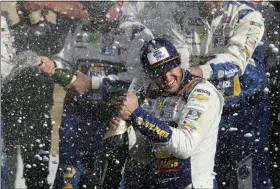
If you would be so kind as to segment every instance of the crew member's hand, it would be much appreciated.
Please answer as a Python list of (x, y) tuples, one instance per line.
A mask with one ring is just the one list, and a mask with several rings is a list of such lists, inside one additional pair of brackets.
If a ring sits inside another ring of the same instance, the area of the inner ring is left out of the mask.
[(116, 20), (120, 20), (122, 12), (121, 10), (123, 5), (123, 2), (118, 2), (110, 8), (106, 16), (107, 20), (109, 21)]
[(71, 89), (75, 91), (81, 95), (88, 91), (88, 90), (92, 88), (91, 79), (92, 78), (87, 75), (81, 72), (77, 72), (76, 75), (77, 78), (76, 79), (73, 83), (71, 83), (65, 87), (67, 88), (65, 89)]
[(191, 73), (200, 77), (203, 77), (203, 73), (201, 68), (198, 66), (194, 66), (196, 67), (191, 67)]
[(46, 74), (50, 76), (54, 74), (55, 70), (55, 66), (54, 62), (47, 57), (42, 56), (38, 57), (41, 59), (39, 60), (43, 63), (39, 66), (38, 70), (39, 68), (39, 72)]
[(124, 120), (128, 120), (129, 118), (132, 114), (137, 108), (139, 106), (138, 102), (138, 98), (135, 94), (131, 92), (127, 92), (126, 95), (126, 97), (122, 104), (121, 103), (120, 110), (120, 117), (124, 119)]
[(122, 119), (123, 118), (116, 116), (118, 117), (113, 117), (109, 123), (109, 129), (112, 130), (116, 130), (120, 124), (119, 124)]
[(35, 1), (36, 2), (32, 1), (28, 1), (26, 2), (25, 3), (25, 7), (23, 7), (27, 10), (25, 11), (32, 12), (36, 11), (43, 8), (40, 6), (40, 3)]

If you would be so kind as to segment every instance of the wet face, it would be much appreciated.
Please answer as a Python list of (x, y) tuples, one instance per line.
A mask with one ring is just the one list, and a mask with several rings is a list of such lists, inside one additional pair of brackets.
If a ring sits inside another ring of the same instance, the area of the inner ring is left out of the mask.
[(176, 93), (178, 90), (183, 76), (181, 68), (178, 66), (165, 73), (160, 76), (154, 77), (152, 79), (156, 84), (159, 87), (165, 91), (169, 93)]

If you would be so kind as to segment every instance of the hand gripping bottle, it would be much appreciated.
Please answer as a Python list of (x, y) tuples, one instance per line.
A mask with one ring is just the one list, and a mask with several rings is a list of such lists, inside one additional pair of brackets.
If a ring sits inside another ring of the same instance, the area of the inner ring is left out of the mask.
[[(127, 127), (128, 129), (128, 124), (125, 120), (121, 120), (118, 127), (114, 130), (113, 129), (109, 129), (106, 133), (103, 139), (103, 157), (101, 160), (103, 164), (101, 180), (101, 183), (102, 187), (107, 188), (118, 188), (122, 178), (122, 171), (125, 165), (126, 160), (128, 156), (129, 145)], [(137, 80), (135, 77), (129, 87), (128, 91), (136, 93), (136, 84)]]
[(75, 75), (70, 71), (66, 69), (61, 69), (57, 68), (56, 67), (55, 72), (52, 76), (52, 77), (54, 80), (54, 82), (64, 87), (73, 82), (76, 80), (76, 75)]

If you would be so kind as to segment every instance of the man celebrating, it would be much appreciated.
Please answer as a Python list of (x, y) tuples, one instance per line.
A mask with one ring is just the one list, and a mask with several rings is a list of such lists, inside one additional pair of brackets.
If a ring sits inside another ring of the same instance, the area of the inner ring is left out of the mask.
[[(153, 151), (155, 159), (150, 161), (149, 165), (142, 165), (132, 164), (136, 167), (130, 173), (131, 167), (125, 173), (125, 187), (130, 188), (184, 188), (193, 186), (195, 188), (213, 188), (214, 178), (212, 174), (214, 166), (214, 160), (219, 122), (220, 122), (224, 98), (212, 84), (200, 78), (195, 78), (187, 71), (183, 70), (180, 66), (181, 63), (180, 56), (172, 43), (162, 38), (157, 38), (146, 43), (141, 50), (141, 63), (145, 71), (153, 81), (147, 93), (143, 104), (139, 105), (137, 96), (133, 93), (129, 92), (120, 109), (120, 115), (123, 119), (131, 121), (133, 128), (153, 142)], [(116, 118), (110, 122), (111, 127), (115, 127), (120, 119)], [(136, 178), (133, 174), (137, 174)]]
[(264, 20), (262, 15), (251, 2), (225, 1), (207, 1), (198, 3), (198, 9), (197, 14), (187, 14), (183, 21), (183, 27), (185, 31), (190, 54), (190, 63), (192, 66), (192, 73), (212, 81), (216, 83), (223, 93), (225, 98), (225, 102), (219, 133), (215, 169), (218, 184), (218, 188), (270, 188), (269, 157), (268, 148), (269, 109), (268, 105), (269, 100), (266, 94), (268, 88), (266, 70), (266, 66), (264, 60), (263, 47), (261, 43), (265, 28)]

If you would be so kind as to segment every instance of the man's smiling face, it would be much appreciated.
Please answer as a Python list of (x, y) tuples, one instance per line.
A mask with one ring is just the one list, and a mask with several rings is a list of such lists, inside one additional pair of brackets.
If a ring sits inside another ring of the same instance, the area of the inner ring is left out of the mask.
[(177, 66), (169, 71), (164, 73), (161, 75), (156, 77), (152, 77), (152, 79), (156, 84), (158, 86), (165, 91), (169, 93), (175, 93), (178, 91), (180, 84), (182, 80), (183, 75), (180, 66)]

